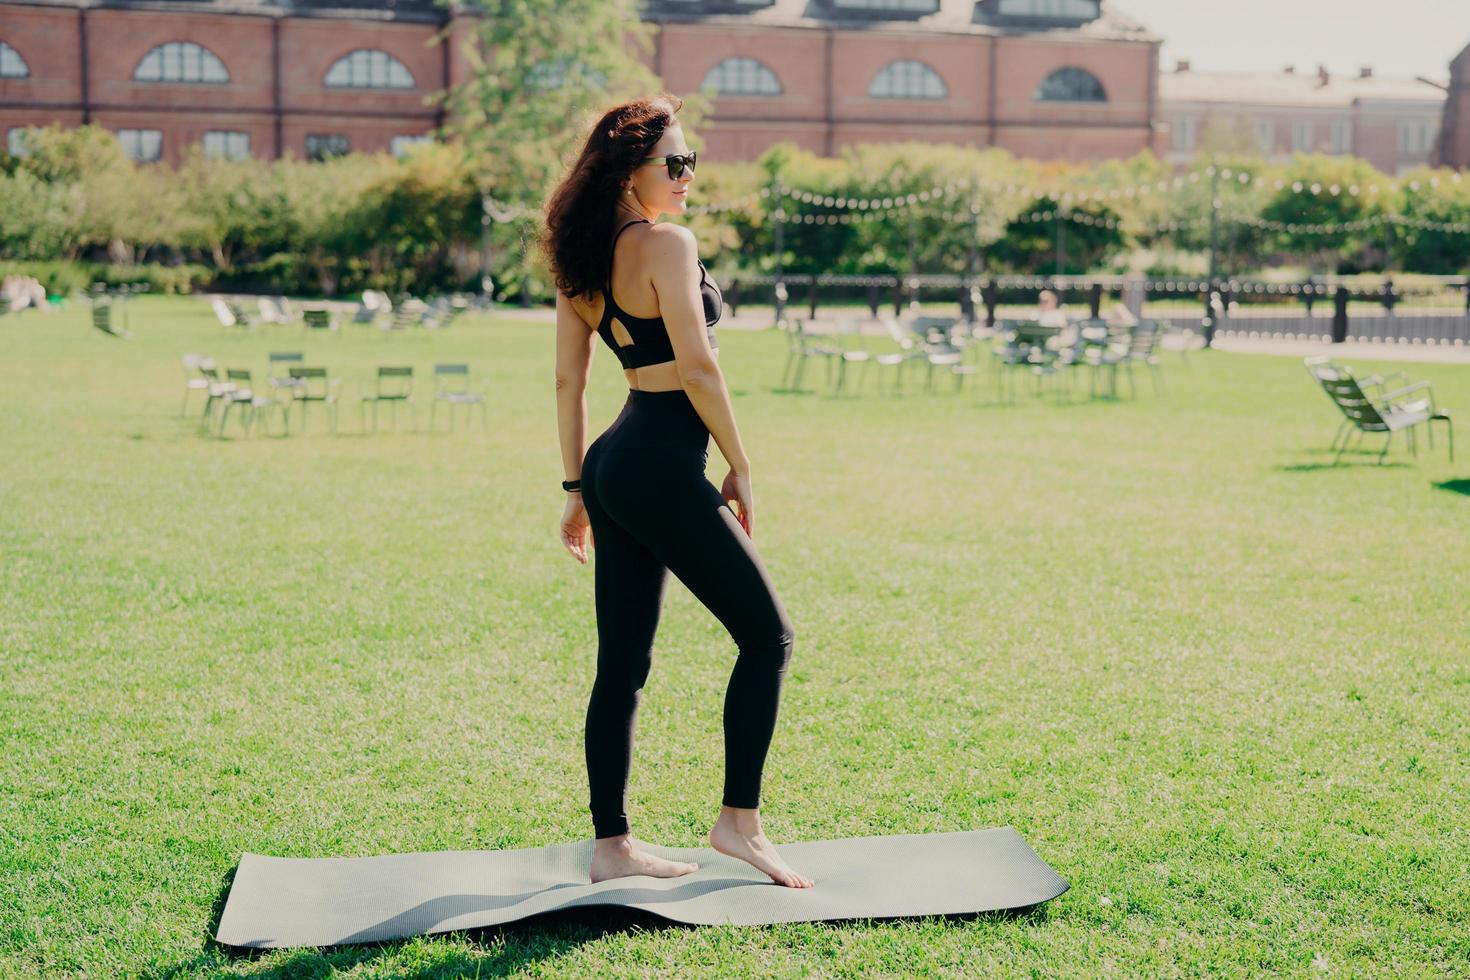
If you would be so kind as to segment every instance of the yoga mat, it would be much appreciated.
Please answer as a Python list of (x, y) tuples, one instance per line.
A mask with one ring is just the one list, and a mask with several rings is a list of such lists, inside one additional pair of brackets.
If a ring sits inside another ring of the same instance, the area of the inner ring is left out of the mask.
[(423, 852), (362, 857), (286, 858), (243, 853), (215, 935), (220, 943), (234, 947), (277, 948), (363, 943), (497, 925), (572, 907), (613, 905), (639, 909), (681, 923), (753, 925), (797, 921), (955, 914), (1028, 908), (1059, 896), (1070, 887), (1008, 826), (974, 831), (865, 837), (777, 844), (786, 863), (816, 881), (811, 889), (780, 887), (750, 865), (707, 848), (664, 847), (639, 841), (650, 852), (669, 859), (699, 862), (699, 871), (675, 878), (631, 876), (590, 883), (587, 876), (594, 847), (592, 840), (513, 850)]

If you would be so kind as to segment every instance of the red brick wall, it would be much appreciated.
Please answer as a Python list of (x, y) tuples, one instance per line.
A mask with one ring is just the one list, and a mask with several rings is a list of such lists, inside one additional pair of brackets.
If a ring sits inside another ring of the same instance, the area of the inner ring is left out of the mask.
[[(137, 128), (161, 130), (165, 160), (178, 161), (187, 145), (199, 141), (207, 129), (249, 132), (252, 156), (277, 157), (272, 18), (254, 16), (162, 13), (135, 10), (97, 9), (86, 12), (89, 119), (110, 129)], [(394, 135), (421, 135), (435, 128), (439, 110), (425, 103), (426, 96), (444, 87), (446, 48), (427, 44), (437, 28), (427, 24), (348, 21), (322, 18), (282, 18), (280, 24), (282, 150), (304, 157), (307, 132), (347, 135), (352, 150), (387, 150)], [(80, 14), (74, 9), (0, 5), (0, 37), (25, 57), (33, 77), (0, 80), (0, 129), (57, 122), (73, 126), (83, 121)], [(138, 62), (153, 48), (168, 41), (193, 41), (219, 57), (231, 77), (227, 85), (133, 81)], [(326, 89), (322, 80), (336, 58), (358, 48), (381, 48), (405, 63), (418, 87), (402, 91)], [(462, 57), (453, 61), (463, 75)]]
[[(1134, 154), (1154, 140), (1150, 98), (1158, 50), (1152, 44), (918, 32), (715, 26), (694, 23), (664, 23), (657, 47), (642, 55), (675, 93), (694, 91), (711, 67), (727, 56), (755, 56), (775, 72), (785, 90), (780, 97), (718, 97), (702, 138), (711, 159), (748, 160), (783, 138), (819, 154), (834, 154), (851, 143), (890, 139), (1001, 146), (1019, 155), (1087, 160)], [(388, 149), (392, 136), (428, 133), (438, 122), (438, 110), (424, 99), (445, 85), (446, 59), (451, 82), (469, 75), (460, 44), (432, 45), (433, 24), (298, 17), (280, 19), (281, 116), (274, 115), (272, 18), (246, 15), (175, 14), (103, 8), (87, 12), (91, 118), (111, 128), (132, 127), (162, 129), (165, 159), (174, 160), (209, 128), (247, 131), (254, 156), (275, 157), (278, 124), (284, 151), (304, 156), (306, 133), (345, 134), (353, 150)], [(79, 13), (74, 9), (0, 4), (0, 36), (24, 55), (35, 78), (0, 81), (0, 128), (50, 121), (77, 124), (83, 116), (79, 61)], [(198, 42), (222, 59), (232, 79), (228, 86), (134, 82), (131, 76), (140, 59), (156, 45), (175, 39)], [(417, 83), (413, 91), (328, 90), (322, 80), (334, 60), (357, 48), (382, 48), (404, 63)], [(875, 72), (902, 56), (922, 61), (941, 74), (950, 95), (943, 101), (876, 99), (866, 95)], [(1072, 64), (1097, 74), (1110, 96), (1107, 104), (1036, 104), (1031, 97), (1047, 73)], [(456, 25), (461, 38), (473, 34), (467, 18)]]
[[(1025, 156), (1090, 160), (1130, 155), (1155, 146), (1155, 109), (1150, 101), (1158, 54), (1155, 44), (1046, 41), (1034, 38), (970, 35), (777, 28), (721, 31), (701, 24), (662, 24), (659, 58), (664, 78), (674, 92), (694, 90), (713, 66), (730, 56), (755, 57), (775, 73), (783, 88), (782, 96), (727, 96), (715, 98), (702, 137), (711, 158), (749, 160), (774, 143), (785, 139), (818, 154), (836, 154), (845, 145), (866, 141), (919, 140), (979, 146), (994, 144)], [(874, 74), (898, 57), (922, 61), (941, 75), (949, 94), (944, 101), (874, 99), (866, 95)], [(1034, 91), (1049, 73), (1066, 65), (1084, 68), (1098, 77), (1109, 95), (1108, 103), (1066, 104), (1034, 102)], [(994, 118), (991, 114), (991, 50), (995, 50)], [(826, 92), (829, 35), (831, 67), (830, 105)]]

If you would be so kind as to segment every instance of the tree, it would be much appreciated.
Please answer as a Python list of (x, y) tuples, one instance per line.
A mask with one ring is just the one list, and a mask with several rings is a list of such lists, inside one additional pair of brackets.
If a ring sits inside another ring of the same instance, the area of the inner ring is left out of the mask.
[[(1456, 178), (1460, 175), (1444, 170), (1437, 171), (1423, 168), (1404, 175), (1397, 196), (1397, 211), (1410, 221), (1394, 230), (1397, 246), (1394, 251), (1404, 268), (1434, 274), (1458, 274), (1470, 268), (1470, 233), (1463, 229), (1470, 227), (1470, 180)], [(1435, 226), (1457, 225), (1461, 228)], [(1434, 223), (1424, 228), (1423, 223)]]

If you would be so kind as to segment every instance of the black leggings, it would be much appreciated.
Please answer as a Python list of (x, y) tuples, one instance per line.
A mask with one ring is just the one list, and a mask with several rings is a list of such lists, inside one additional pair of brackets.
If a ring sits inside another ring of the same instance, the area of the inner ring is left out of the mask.
[(722, 803), (739, 808), (758, 807), (762, 771), (775, 726), (781, 687), (793, 648), (794, 629), (755, 547), (718, 489), (704, 477), (710, 433), (685, 391), (632, 391), (615, 422), (588, 447), (581, 472), (582, 495), (592, 529), (598, 646), (597, 671), (586, 715), (585, 742), (592, 818), (596, 838), (628, 834), (627, 795), (636, 713), (650, 668), (653, 642), (670, 569), (727, 629), (739, 650), (724, 700), (725, 775)]

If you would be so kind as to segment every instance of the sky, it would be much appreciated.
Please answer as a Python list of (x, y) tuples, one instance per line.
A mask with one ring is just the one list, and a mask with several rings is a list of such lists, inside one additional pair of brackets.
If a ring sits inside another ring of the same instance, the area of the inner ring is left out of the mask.
[(1195, 69), (1227, 71), (1277, 71), (1291, 63), (1301, 72), (1314, 72), (1320, 63), (1334, 74), (1357, 74), (1360, 66), (1371, 65), (1377, 75), (1411, 78), (1422, 74), (1440, 81), (1448, 79), (1448, 64), (1470, 41), (1470, 0), (1191, 0), (1109, 0), (1110, 6), (1136, 20), (1162, 38), (1160, 70), (1172, 71), (1178, 59), (1188, 59)]

